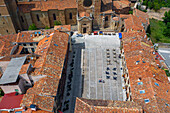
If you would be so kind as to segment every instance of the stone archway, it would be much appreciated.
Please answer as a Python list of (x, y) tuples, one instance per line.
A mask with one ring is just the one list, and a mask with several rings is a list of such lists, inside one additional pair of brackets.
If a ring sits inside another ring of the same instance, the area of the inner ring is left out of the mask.
[(86, 33), (87, 31), (86, 27), (84, 28), (83, 29), (83, 33)]

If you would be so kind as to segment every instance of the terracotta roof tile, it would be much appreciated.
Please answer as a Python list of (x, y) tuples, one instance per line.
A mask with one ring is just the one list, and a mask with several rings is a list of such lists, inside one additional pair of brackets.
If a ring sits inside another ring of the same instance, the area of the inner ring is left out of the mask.
[(113, 17), (112, 19), (116, 21), (119, 21), (119, 17)]
[(34, 104), (35, 105), (42, 110), (48, 111), (52, 111), (53, 109), (54, 101), (54, 97), (50, 97), (42, 96), (34, 94), (25, 94), (22, 100), (21, 105), (21, 106), (25, 106), (29, 108), (31, 104)]
[(130, 17), (124, 20), (125, 22), (125, 27), (127, 30), (127, 32), (132, 31), (143, 31), (144, 29), (141, 22), (139, 21), (138, 17), (131, 15)]
[[(170, 88), (168, 79), (164, 70), (161, 69), (157, 66), (161, 64), (160, 63), (159, 60), (155, 60), (156, 56), (154, 53), (153, 45), (150, 40), (147, 40), (147, 36), (144, 32), (140, 33), (141, 32), (131, 32), (127, 33), (122, 33), (122, 37), (124, 53), (129, 76), (130, 84), (130, 89), (132, 96), (132, 100), (137, 103), (144, 108), (144, 111), (147, 112), (151, 113), (158, 112), (165, 112), (169, 111), (170, 107), (168, 106), (170, 101), (168, 100), (170, 99), (169, 92)], [(149, 99), (149, 102), (145, 102), (145, 99)], [(137, 83), (142, 82), (141, 86)]]
[(122, 9), (126, 7), (130, 7), (130, 2), (128, 1), (113, 1), (113, 6), (115, 6), (117, 10), (118, 9)]
[(35, 11), (38, 10), (42, 11), (46, 11), (54, 9), (63, 10), (71, 8), (77, 8), (76, 4), (76, 0), (70, 0), (72, 1), (68, 0), (61, 0), (63, 1), (59, 0), (55, 0), (53, 1), (39, 1), (23, 2), (18, 2), (18, 4), (19, 10), (25, 13), (27, 13), (31, 11)]
[(26, 74), (30, 65), (31, 64), (24, 64), (24, 66), (23, 64), (19, 73), (21, 75), (22, 74)]
[(86, 16), (84, 17), (89, 17), (91, 15), (89, 13), (85, 12), (80, 12), (79, 14), (80, 18)]
[(149, 24), (149, 15), (146, 13), (137, 9), (134, 9), (133, 14), (133, 15), (138, 17), (139, 18), (141, 22)]
[(67, 32), (67, 31), (71, 31), (71, 25), (56, 25), (58, 26), (54, 26), (54, 30), (62, 31)]
[(104, 100), (98, 100), (88, 99), (80, 98), (76, 98), (75, 113), (83, 112), (87, 113), (85, 112), (97, 113), (101, 113), (110, 112), (108, 113), (115, 112), (120, 112), (137, 113), (142, 113), (142, 107), (137, 104), (133, 102), (125, 101), (120, 101)]
[(67, 50), (68, 41), (68, 37), (69, 37), (67, 33), (56, 31), (55, 31), (48, 36), (47, 36), (39, 42), (35, 52), (35, 54), (39, 55), (39, 57), (36, 61), (34, 66), (35, 70), (34, 71), (31, 75), (33, 76), (42, 75), (46, 75), (46, 77), (40, 79), (39, 81), (35, 82), (33, 88), (28, 89), (26, 94), (23, 99), (21, 105), (24, 105), (29, 107), (30, 104), (34, 104), (38, 106), (38, 108), (39, 108), (46, 111), (50, 111), (51, 112), (53, 110), (54, 98), (56, 96), (58, 89), (59, 82), (60, 80), (63, 67), (66, 54)]
[(12, 49), (15, 45), (14, 42), (16, 42), (17, 35), (15, 33), (14, 35), (10, 35), (0, 36), (0, 41), (1, 45), (0, 46), (0, 56), (5, 56), (10, 55)]

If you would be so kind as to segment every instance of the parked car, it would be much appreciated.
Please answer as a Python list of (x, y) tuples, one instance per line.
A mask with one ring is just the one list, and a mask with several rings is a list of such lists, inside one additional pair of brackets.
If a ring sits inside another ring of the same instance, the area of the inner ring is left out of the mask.
[(83, 37), (83, 35), (81, 34), (76, 34), (76, 37)]

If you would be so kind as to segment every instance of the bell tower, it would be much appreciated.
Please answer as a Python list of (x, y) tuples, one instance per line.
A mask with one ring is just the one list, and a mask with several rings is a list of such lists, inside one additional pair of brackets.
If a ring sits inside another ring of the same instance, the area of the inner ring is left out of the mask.
[(78, 5), (77, 7), (78, 13), (83, 12), (85, 12), (91, 14), (93, 17), (93, 26), (96, 27), (94, 26), (99, 26), (100, 24), (100, 19), (99, 21), (101, 9), (101, 0), (78, 0), (77, 6)]

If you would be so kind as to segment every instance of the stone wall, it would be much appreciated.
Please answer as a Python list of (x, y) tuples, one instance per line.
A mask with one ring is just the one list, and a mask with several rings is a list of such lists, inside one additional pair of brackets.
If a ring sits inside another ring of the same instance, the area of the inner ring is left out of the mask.
[(12, 20), (10, 16), (0, 16), (0, 35), (6, 35), (16, 33), (15, 28), (14, 28)]
[[(77, 24), (77, 9), (67, 9), (65, 10), (66, 24), (70, 25), (68, 24), (75, 25)], [(70, 19), (70, 12), (72, 15), (72, 19)]]
[[(48, 11), (49, 19), (51, 28), (52, 27), (54, 27), (54, 22), (56, 21), (60, 21), (62, 25), (63, 24), (66, 24), (65, 19), (65, 11), (63, 10), (59, 10), (55, 9), (57, 10), (52, 10)], [(57, 15), (56, 16), (56, 20), (54, 20), (53, 14)]]
[[(32, 20), (34, 24), (35, 24), (37, 28), (45, 28), (46, 26), (50, 27), (50, 25), (49, 21), (48, 12), (44, 11), (45, 12), (37, 11), (33, 11), (32, 13), (31, 11)], [(38, 21), (37, 14), (39, 18), (39, 19)]]
[(0, 0), (0, 35), (5, 35), (9, 34), (16, 33), (12, 20), (12, 19), (8, 11), (8, 8), (4, 0)]

